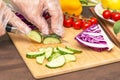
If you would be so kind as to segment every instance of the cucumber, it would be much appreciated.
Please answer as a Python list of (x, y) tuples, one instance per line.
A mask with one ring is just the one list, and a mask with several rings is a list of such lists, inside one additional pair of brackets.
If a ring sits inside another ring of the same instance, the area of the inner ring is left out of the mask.
[(45, 55), (41, 55), (41, 56), (36, 57), (36, 62), (39, 64), (43, 64), (45, 57)]
[(54, 53), (59, 52), (59, 51), (56, 46), (55, 48), (54, 46), (53, 51)]
[(30, 38), (30, 39), (36, 42), (41, 43), (42, 41), (42, 34), (41, 36), (40, 32), (33, 30), (31, 31), (26, 35)]
[(52, 34), (50, 34), (50, 36), (58, 38), (62, 38), (60, 36), (54, 33)]
[(66, 46), (67, 47), (63, 47), (57, 46), (59, 47), (53, 47), (55, 48), (51, 47), (41, 48), (37, 51), (35, 52), (28, 52), (26, 55), (27, 58), (32, 58), (30, 59), (34, 58), (32, 59), (36, 58), (36, 62), (39, 64), (43, 64), (44, 61), (46, 58), (47, 62), (46, 66), (49, 68), (57, 68), (63, 66), (65, 63), (70, 62), (76, 61), (76, 58), (74, 54), (72, 54), (76, 52), (80, 52), (82, 51)]
[(45, 51), (45, 56), (47, 60), (50, 56), (51, 56), (53, 52), (53, 48), (51, 47), (47, 47)]
[(45, 53), (46, 49), (44, 48), (40, 48), (39, 51), (41, 53)]
[(60, 56), (62, 55), (58, 52), (56, 52), (52, 54), (48, 59), (48, 61), (51, 61), (55, 59)]
[(75, 53), (81, 53), (82, 51), (68, 46), (64, 47), (69, 50), (74, 52)]
[(71, 62), (76, 61), (76, 59), (75, 55), (69, 54), (65, 54), (67, 55), (64, 55), (66, 62), (70, 62), (73, 61)]
[(43, 42), (43, 44), (54, 44), (61, 43), (61, 40), (59, 36), (55, 35), (51, 34), (53, 35), (48, 35), (44, 37)]
[(50, 68), (57, 68), (63, 66), (65, 63), (65, 59), (63, 55), (60, 56), (53, 60), (47, 63), (46, 66)]
[(65, 54), (73, 54), (74, 52), (62, 47), (57, 47), (57, 48), (60, 52), (60, 53), (64, 55)]
[(43, 53), (38, 51), (34, 52), (27, 52), (26, 57), (29, 58), (36, 58), (36, 57), (41, 55), (45, 53)]

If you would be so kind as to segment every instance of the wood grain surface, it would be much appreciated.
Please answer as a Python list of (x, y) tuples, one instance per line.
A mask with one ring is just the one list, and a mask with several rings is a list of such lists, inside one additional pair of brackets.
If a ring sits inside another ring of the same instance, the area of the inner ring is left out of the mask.
[[(27, 66), (35, 78), (43, 78), (57, 75), (66, 73), (76, 71), (85, 69), (94, 67), (102, 65), (116, 62), (120, 61), (120, 57), (119, 52), (120, 54), (120, 49), (116, 46), (114, 46), (114, 47), (111, 51), (97, 52), (90, 49), (86, 47), (84, 47), (77, 43), (74, 39), (74, 38), (77, 34), (81, 32), (81, 30), (75, 30), (71, 28), (70, 28), (65, 29), (66, 33), (65, 32), (65, 37), (62, 39), (64, 40), (62, 44), (50, 45), (46, 45), (40, 44), (33, 42), (24, 35), (20, 34), (17, 34), (9, 33), (9, 35), (17, 49), (19, 53), (25, 62)], [(65, 66), (58, 68), (54, 69), (50, 69), (46, 67), (44, 66), (46, 65), (41, 65), (37, 64), (35, 60), (34, 59), (30, 59), (26, 58), (26, 52), (30, 51), (34, 51), (41, 47), (54, 46), (52, 47), (57, 46), (66, 46), (64, 45), (68, 45), (79, 49), (83, 51), (84, 52), (80, 54), (76, 54), (77, 60), (76, 62), (73, 62), (65, 64)]]

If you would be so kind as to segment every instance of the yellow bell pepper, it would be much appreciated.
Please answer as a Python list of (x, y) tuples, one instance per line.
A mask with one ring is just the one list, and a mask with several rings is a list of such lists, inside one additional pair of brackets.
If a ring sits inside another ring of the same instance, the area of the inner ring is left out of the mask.
[(70, 15), (71, 15), (75, 14), (73, 15), (78, 16), (82, 13), (82, 5), (80, 1), (78, 0), (60, 0), (60, 2), (63, 13), (67, 13), (66, 12)]
[(120, 0), (101, 0), (101, 1), (103, 8), (108, 9), (106, 8), (110, 9), (115, 10), (120, 10)]

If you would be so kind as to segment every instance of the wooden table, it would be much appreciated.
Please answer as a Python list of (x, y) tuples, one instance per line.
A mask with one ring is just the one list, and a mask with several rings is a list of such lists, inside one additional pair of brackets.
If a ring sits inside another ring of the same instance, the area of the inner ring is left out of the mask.
[[(22, 59), (18, 53), (17, 49), (15, 47), (7, 34), (2, 37), (0, 37), (0, 80), (35, 80), (26, 66)], [(120, 67), (120, 62), (116, 63), (111, 64), (98, 67), (84, 70), (73, 72), (69, 73), (56, 76), (40, 79), (41, 80), (120, 80), (120, 70), (119, 65)], [(86, 6), (85, 8), (84, 6), (84, 10), (83, 12), (84, 16), (88, 17), (88, 16), (92, 15), (91, 14)], [(90, 14), (87, 13), (89, 12)]]

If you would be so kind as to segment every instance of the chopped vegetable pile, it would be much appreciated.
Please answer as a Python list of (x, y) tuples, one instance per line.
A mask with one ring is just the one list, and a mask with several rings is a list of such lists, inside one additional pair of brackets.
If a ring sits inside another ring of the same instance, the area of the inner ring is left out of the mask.
[[(28, 52), (26, 53), (26, 57), (32, 59), (36, 59), (36, 61), (37, 63), (43, 65), (41, 64), (45, 65), (44, 64), (49, 68), (57, 68), (63, 66), (65, 63), (70, 62), (76, 61), (76, 57), (75, 57), (74, 53), (81, 53), (82, 51), (81, 50), (72, 48), (68, 46), (64, 47), (58, 47), (60, 46), (56, 47), (53, 47), (55, 48), (51, 47), (41, 48), (37, 51), (32, 52)], [(46, 58), (47, 62), (47, 63), (44, 62)]]

